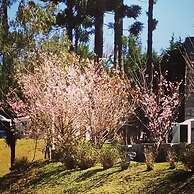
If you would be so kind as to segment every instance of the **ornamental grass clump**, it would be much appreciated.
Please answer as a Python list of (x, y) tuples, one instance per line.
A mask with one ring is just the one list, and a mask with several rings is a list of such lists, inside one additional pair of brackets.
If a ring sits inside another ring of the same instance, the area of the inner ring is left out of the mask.
[(166, 158), (170, 165), (171, 170), (172, 169), (175, 169), (176, 168), (177, 156), (175, 151), (173, 147), (169, 145), (167, 148), (166, 153)]
[(118, 149), (114, 146), (110, 144), (104, 144), (100, 150), (100, 163), (102, 164), (103, 168), (103, 169), (107, 169), (113, 167), (114, 164), (118, 161), (119, 157)]
[(76, 157), (76, 163), (79, 168), (83, 170), (86, 169), (90, 168), (90, 167), (94, 166), (97, 160), (97, 152), (96, 150), (89, 141), (83, 140), (81, 141), (80, 141), (76, 147), (76, 154), (75, 159)]
[(154, 169), (154, 163), (156, 159), (156, 148), (154, 144), (152, 145), (144, 145), (144, 152), (145, 158), (145, 162), (147, 166), (147, 171), (150, 171)]
[(76, 151), (75, 146), (70, 144), (66, 144), (68, 145), (63, 145), (60, 149), (62, 154), (61, 159), (62, 157), (61, 161), (65, 166), (68, 169), (75, 169), (77, 167), (76, 162), (76, 157), (75, 159)]

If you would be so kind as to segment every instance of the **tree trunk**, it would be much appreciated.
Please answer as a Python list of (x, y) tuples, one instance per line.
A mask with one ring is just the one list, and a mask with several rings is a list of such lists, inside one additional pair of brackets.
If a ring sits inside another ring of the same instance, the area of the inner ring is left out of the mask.
[(71, 20), (73, 19), (73, 1), (71, 0), (67, 0), (67, 16), (69, 20), (67, 28), (67, 33), (68, 37), (72, 44), (73, 40), (73, 25)]
[(153, 33), (153, 8), (154, 0), (149, 0), (148, 11), (148, 32), (147, 49), (147, 66), (146, 73), (148, 76), (148, 82), (152, 81), (153, 72), (152, 61), (152, 47), (153, 41), (152, 37)]
[(12, 133), (11, 136), (10, 148), (11, 150), (11, 169), (13, 169), (15, 161), (15, 153), (16, 139), (15, 134)]
[(8, 1), (6, 0), (2, 0), (1, 7), (1, 17), (2, 33), (2, 46), (1, 44), (3, 54), (2, 61), (3, 62), (2, 71), (3, 88), (5, 95), (7, 90), (6, 87), (9, 82), (8, 77), (10, 72), (10, 68), (8, 64), (8, 55), (5, 51), (6, 46), (8, 39), (8, 32), (9, 28), (8, 23)]
[(98, 11), (95, 16), (95, 43), (94, 52), (96, 53), (97, 57), (98, 58), (102, 58), (103, 54), (103, 27), (104, 13), (100, 11)]
[(79, 31), (78, 26), (75, 30), (75, 45), (74, 45), (76, 53), (78, 50), (79, 36)]
[(119, 69), (119, 71), (122, 71), (123, 69), (123, 46), (122, 42), (123, 30), (123, 19), (121, 11), (122, 9), (123, 4), (123, 0), (120, 0), (118, 5), (115, 11), (115, 15), (114, 20), (115, 20), (114, 33), (114, 68)]
[[(8, 1), (6, 0), (2, 0), (1, 8), (2, 14), (1, 12), (2, 28), (3, 32), (2, 33), (4, 37), (3, 38), (7, 37), (8, 31), (8, 27), (9, 29), (8, 24), (8, 15), (7, 11), (8, 7)], [(5, 39), (2, 40), (5, 41)]]
[(8, 134), (9, 138), (8, 136), (9, 140), (10, 152), (11, 152), (10, 156), (10, 160), (11, 164), (10, 170), (12, 170), (14, 166), (15, 160), (15, 153), (16, 139), (14, 132), (9, 131)]

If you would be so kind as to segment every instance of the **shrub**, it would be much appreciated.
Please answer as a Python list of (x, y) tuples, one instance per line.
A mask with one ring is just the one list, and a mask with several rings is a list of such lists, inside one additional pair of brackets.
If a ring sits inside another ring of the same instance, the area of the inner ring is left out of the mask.
[(74, 169), (77, 167), (79, 167), (81, 169), (86, 169), (92, 167), (95, 163), (97, 159), (97, 154), (95, 149), (89, 141), (79, 141), (79, 142), (72, 144), (68, 144), (61, 146), (57, 148), (56, 149), (53, 155), (54, 155), (54, 161), (58, 161), (63, 162), (67, 169)]
[(52, 151), (52, 161), (57, 162), (63, 162), (64, 158), (64, 151), (62, 147), (57, 147), (56, 149)]
[(27, 158), (28, 157), (23, 157), (19, 159), (16, 159), (13, 167), (13, 170), (21, 171), (25, 170), (29, 167), (30, 163)]
[(75, 169), (76, 167), (76, 157), (75, 159), (76, 152), (75, 145), (71, 144), (67, 144), (65, 145), (64, 145), (59, 148), (55, 151), (56, 159), (60, 161), (65, 165), (67, 169)]
[(173, 147), (169, 145), (167, 146), (166, 147), (166, 158), (170, 165), (171, 170), (172, 169), (176, 168), (176, 166), (177, 156), (175, 151)]
[(100, 152), (100, 162), (105, 170), (106, 169), (107, 169), (112, 167), (118, 159), (119, 157), (118, 149), (114, 146), (110, 144), (104, 144), (101, 149)]
[(177, 157), (177, 161), (182, 161), (183, 157), (184, 159), (184, 155), (186, 148), (186, 144), (184, 143), (178, 143), (180, 144), (175, 144), (172, 146), (174, 151), (175, 151)]
[(190, 171), (194, 172), (194, 144), (190, 144), (188, 145), (187, 145), (184, 153), (183, 154), (182, 161), (186, 168)]
[(121, 146), (123, 147), (119, 147), (119, 154), (121, 161), (120, 165), (121, 163), (121, 169), (124, 170), (128, 169), (130, 162), (128, 154), (128, 150), (127, 146)]
[(156, 150), (155, 145), (144, 145), (144, 152), (145, 158), (145, 162), (147, 166), (147, 169), (148, 171), (153, 170), (155, 159), (156, 161)]
[(94, 166), (95, 163), (97, 159), (97, 155), (96, 150), (89, 141), (80, 141), (76, 147), (76, 157), (75, 155), (77, 166), (81, 169), (86, 169), (91, 167)]

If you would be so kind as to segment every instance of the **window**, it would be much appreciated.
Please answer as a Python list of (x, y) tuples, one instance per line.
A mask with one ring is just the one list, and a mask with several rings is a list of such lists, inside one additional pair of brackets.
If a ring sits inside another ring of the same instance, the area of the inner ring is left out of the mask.
[(188, 132), (188, 125), (180, 125), (180, 142), (182, 143), (186, 143), (187, 142)]
[(191, 143), (194, 143), (194, 121), (191, 121)]

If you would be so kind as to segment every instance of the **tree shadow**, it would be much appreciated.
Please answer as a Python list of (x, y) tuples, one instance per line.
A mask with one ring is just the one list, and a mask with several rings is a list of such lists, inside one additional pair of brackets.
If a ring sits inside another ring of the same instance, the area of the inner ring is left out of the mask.
[[(0, 177), (0, 193), (8, 191), (12, 193), (18, 193), (24, 191), (24, 190), (30, 188), (28, 187), (34, 188), (38, 185), (42, 184), (46, 184), (51, 180), (51, 176), (54, 177), (54, 176), (59, 177), (59, 173), (62, 176), (66, 175), (64, 174), (69, 174), (76, 170), (65, 170), (65, 167), (63, 166), (59, 166), (45, 173), (41, 168), (43, 168), (45, 165), (51, 163), (47, 161), (42, 162), (38, 161), (40, 162), (35, 162), (30, 164), (28, 168), (24, 171), (19, 171), (17, 170), (13, 171), (6, 175), (2, 177)], [(33, 169), (37, 170), (36, 171), (33, 172)], [(61, 174), (62, 172), (63, 174), (63, 175)]]
[(95, 189), (103, 185), (107, 180), (110, 176), (123, 170), (121, 170), (121, 169), (115, 166), (116, 167), (114, 167), (110, 169), (105, 170), (102, 168), (101, 168), (90, 170), (86, 172), (81, 175), (76, 180), (76, 182), (79, 182), (84, 181), (91, 178), (92, 176), (92, 181), (88, 181), (84, 183), (83, 184), (83, 188), (82, 186), (81, 188), (79, 183), (77, 187), (70, 188), (66, 188), (64, 191), (64, 193), (86, 193), (92, 189)]
[(103, 171), (103, 168), (98, 168), (96, 169), (92, 169), (88, 170), (79, 176), (75, 181), (78, 182), (83, 181), (93, 176), (99, 172)]
[(157, 179), (157, 181), (153, 181), (153, 180), (148, 183), (144, 189), (145, 192), (151, 194), (162, 193), (160, 194), (166, 193), (170, 193), (175, 194), (179, 193), (190, 194), (194, 192), (194, 177), (191, 177), (194, 175), (193, 173), (182, 170), (176, 170), (178, 171), (173, 171), (173, 172), (166, 176), (162, 176), (164, 177), (160, 179)]

